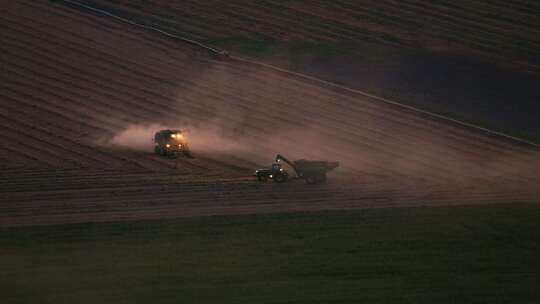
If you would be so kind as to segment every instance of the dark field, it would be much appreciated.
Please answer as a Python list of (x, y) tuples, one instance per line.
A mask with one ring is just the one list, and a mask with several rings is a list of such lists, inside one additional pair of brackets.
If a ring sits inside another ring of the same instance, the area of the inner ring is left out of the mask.
[(448, 0), (428, 1), (370, 1), (248, 1), (242, 0), (226, 1), (128, 1), (122, 0), (106, 1), (82, 1), (112, 10), (123, 16), (228, 50), (235, 54), (245, 55), (387, 98), (520, 137), (540, 142), (540, 92), (540, 5), (535, 1), (452, 1)]
[[(540, 142), (540, 4), (530, 1), (241, 1), (83, 1), (144, 24), (231, 51), (231, 57), (216, 56), (197, 46), (62, 1), (20, 0), (0, 3), (0, 303), (540, 303), (540, 150), (537, 145), (480, 130), (421, 113), (362, 94), (242, 60), (256, 60), (317, 77), (525, 139)], [(256, 182), (253, 170), (268, 166), (278, 152), (288, 157), (339, 161), (341, 166), (329, 174), (327, 184), (309, 185), (298, 179), (285, 184)], [(195, 158), (166, 158), (153, 154), (153, 132), (167, 128), (184, 130)]]
[(1, 288), (3, 303), (104, 303), (321, 303), (356, 303), (360, 302), (417, 303), (536, 303), (539, 299), (540, 247), (540, 206), (523, 204), (504, 205), (387, 209), (215, 217), (203, 217), (186, 219), (10, 228), (0, 230)]

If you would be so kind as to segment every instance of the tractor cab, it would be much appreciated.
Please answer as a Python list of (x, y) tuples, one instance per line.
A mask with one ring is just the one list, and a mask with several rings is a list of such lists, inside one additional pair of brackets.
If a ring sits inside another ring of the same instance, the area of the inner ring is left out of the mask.
[(277, 163), (274, 163), (273, 165), (272, 163), (271, 170), (273, 174), (280, 172), (284, 171), (283, 170), (281, 164)]
[(266, 169), (260, 169), (256, 170), (255, 175), (259, 181), (265, 181), (269, 179), (273, 180), (276, 182), (283, 182), (287, 181), (289, 176), (287, 172), (282, 168), (281, 164), (276, 162), (277, 163), (273, 163), (269, 169), (265, 168)]

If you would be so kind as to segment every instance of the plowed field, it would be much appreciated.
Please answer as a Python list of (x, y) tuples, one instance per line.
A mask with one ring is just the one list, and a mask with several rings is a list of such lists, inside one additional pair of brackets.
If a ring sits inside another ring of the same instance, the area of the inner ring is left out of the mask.
[[(215, 58), (192, 46), (106, 18), (47, 1), (22, 1), (0, 3), (1, 66), (0, 115), (0, 226), (80, 222), (283, 211), (402, 206), (540, 201), (540, 154), (535, 147), (441, 120), (358, 94), (244, 62)], [(307, 185), (298, 180), (285, 184), (259, 184), (250, 176), (256, 167), (268, 165), (277, 152), (292, 158), (315, 158), (341, 161), (341, 167), (331, 174), (326, 185)], [(165, 159), (152, 154), (151, 137), (156, 127), (186, 128), (195, 158)]]

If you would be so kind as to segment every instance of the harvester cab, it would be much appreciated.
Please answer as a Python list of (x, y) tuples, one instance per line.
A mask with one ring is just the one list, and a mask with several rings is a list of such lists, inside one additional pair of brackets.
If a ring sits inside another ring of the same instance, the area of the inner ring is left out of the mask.
[(162, 130), (155, 133), (154, 138), (155, 147), (154, 148), (155, 153), (164, 156), (175, 157), (181, 155), (191, 157), (191, 151), (190, 151), (186, 141), (185, 135), (182, 131), (178, 130)]

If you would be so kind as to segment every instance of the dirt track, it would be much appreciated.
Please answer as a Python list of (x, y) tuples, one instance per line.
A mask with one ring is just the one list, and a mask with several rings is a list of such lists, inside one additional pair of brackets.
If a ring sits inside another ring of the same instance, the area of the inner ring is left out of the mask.
[[(540, 201), (539, 152), (530, 147), (437, 120), (366, 98), (251, 65), (213, 58), (195, 48), (98, 16), (88, 14), (46, 1), (19, 1), (1, 4), (0, 48), (2, 67), (0, 98), (0, 158), (2, 171), (0, 175), (0, 226), (97, 221), (296, 210), (378, 207), (417, 205)], [(294, 158), (304, 157), (339, 160), (343, 166), (331, 175), (328, 185), (311, 186), (295, 181), (285, 185), (257, 184), (250, 176), (256, 164), (268, 164), (278, 151)], [(196, 158), (172, 160), (156, 157), (148, 150), (110, 145), (111, 139), (129, 126), (144, 126), (155, 124), (189, 129)]]

